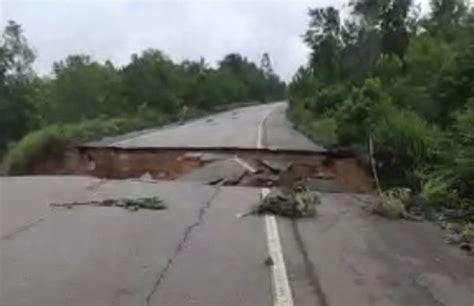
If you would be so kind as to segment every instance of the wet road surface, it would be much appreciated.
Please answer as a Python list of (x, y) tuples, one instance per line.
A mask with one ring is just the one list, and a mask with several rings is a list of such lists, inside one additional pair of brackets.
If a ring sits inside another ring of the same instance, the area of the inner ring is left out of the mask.
[[(158, 182), (144, 179), (104, 180), (89, 177), (50, 176), (46, 177), (0, 177), (0, 305), (212, 305), (276, 305), (273, 267), (265, 264), (268, 254), (264, 217), (251, 216), (239, 217), (259, 202), (261, 188), (208, 186), (190, 177), (178, 181)], [(278, 228), (287, 276), (294, 305), (441, 305), (474, 306), (474, 260), (458, 248), (444, 244), (438, 226), (425, 222), (391, 221), (368, 213), (363, 207), (365, 199), (371, 196), (346, 193), (323, 193), (317, 218), (294, 221), (278, 218)], [(269, 148), (323, 151), (293, 129), (285, 117), (285, 103), (249, 107), (227, 112), (179, 126), (173, 126), (111, 144), (122, 147), (173, 147), (177, 146)], [(132, 211), (116, 207), (85, 206), (69, 208), (50, 207), (50, 203), (98, 200), (123, 197), (134, 198), (158, 195), (164, 202), (168, 209), (155, 211), (143, 209)]]

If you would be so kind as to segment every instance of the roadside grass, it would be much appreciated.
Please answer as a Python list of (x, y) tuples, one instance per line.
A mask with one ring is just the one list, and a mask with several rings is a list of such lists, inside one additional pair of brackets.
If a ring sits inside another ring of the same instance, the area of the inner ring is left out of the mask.
[(335, 145), (339, 142), (337, 132), (337, 121), (333, 118), (322, 118), (312, 122), (306, 123), (307, 127), (305, 129), (308, 135), (313, 141), (326, 147), (330, 147)]
[(157, 114), (154, 116), (147, 115), (148, 119), (141, 116), (130, 118), (95, 119), (71, 124), (58, 124), (47, 126), (39, 130), (34, 131), (26, 135), (18, 142), (10, 147), (5, 156), (2, 163), (2, 168), (4, 173), (10, 175), (19, 175), (27, 173), (36, 163), (48, 157), (61, 154), (66, 148), (75, 144), (92, 140), (107, 136), (111, 136), (149, 127), (162, 125), (170, 121), (168, 117)]
[(336, 146), (339, 142), (339, 138), (337, 133), (338, 127), (336, 119), (328, 117), (314, 118), (311, 113), (305, 110), (301, 107), (296, 106), (288, 109), (287, 115), (291, 120), (294, 124), (294, 127), (309, 138), (314, 142), (320, 145), (327, 147)]
[(172, 115), (166, 115), (156, 111), (148, 109), (139, 110), (133, 117), (116, 117), (112, 118), (100, 117), (75, 123), (57, 124), (48, 125), (25, 135), (18, 142), (11, 144), (5, 152), (1, 152), (0, 175), (18, 175), (27, 174), (37, 162), (49, 157), (62, 154), (66, 148), (85, 142), (96, 140), (100, 139), (104, 137), (115, 136), (134, 131), (155, 127), (159, 127), (174, 122), (183, 122), (215, 113), (230, 110), (235, 108), (249, 106), (258, 104), (258, 101), (245, 101), (216, 107), (212, 109), (205, 110), (193, 107), (189, 107), (186, 112)]

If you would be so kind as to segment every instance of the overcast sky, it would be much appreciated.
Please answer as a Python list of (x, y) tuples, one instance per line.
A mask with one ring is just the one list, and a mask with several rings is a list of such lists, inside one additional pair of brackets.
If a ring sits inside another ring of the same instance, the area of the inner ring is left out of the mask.
[(286, 80), (289, 80), (298, 67), (306, 62), (309, 51), (302, 42), (301, 35), (307, 27), (308, 21), (306, 14), (308, 7), (321, 7), (331, 5), (341, 9), (347, 0), (267, 0), (255, 1), (209, 0), (181, 1), (177, 0), (155, 1), (90, 0), (86, 1), (56, 0), (0, 0), (0, 23), (3, 28), (7, 20), (13, 19), (22, 25), (29, 43), (36, 50), (38, 57), (35, 63), (36, 70), (42, 74), (49, 73), (53, 62), (72, 54), (87, 54), (100, 61), (109, 59), (116, 64), (124, 64), (128, 62), (131, 54), (139, 52), (147, 48), (156, 48), (162, 50), (174, 60), (197, 59), (202, 56), (210, 63), (214, 63), (230, 52), (237, 52), (258, 63), (263, 52), (270, 54), (275, 71)]

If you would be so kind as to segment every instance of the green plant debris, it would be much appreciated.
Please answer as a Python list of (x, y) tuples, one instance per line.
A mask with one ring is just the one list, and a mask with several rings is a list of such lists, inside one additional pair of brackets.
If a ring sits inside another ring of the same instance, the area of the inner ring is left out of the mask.
[(370, 206), (369, 210), (372, 212), (389, 218), (398, 219), (404, 218), (407, 214), (405, 205), (403, 201), (409, 198), (410, 190), (403, 188), (397, 188), (385, 191), (375, 203)]
[(320, 204), (320, 198), (318, 193), (311, 191), (302, 185), (297, 185), (290, 190), (276, 189), (266, 196), (252, 213), (261, 214), (266, 214), (268, 213), (290, 218), (298, 218), (313, 217), (317, 215), (316, 207)]
[(474, 244), (474, 223), (468, 222), (463, 224), (459, 223), (446, 223), (444, 226), (444, 230), (445, 242), (449, 244), (453, 244), (458, 245), (462, 249), (473, 254)]
[(91, 205), (93, 206), (116, 207), (121, 207), (128, 210), (132, 211), (136, 211), (140, 209), (159, 210), (166, 208), (162, 200), (157, 197), (146, 197), (142, 198), (130, 199), (125, 198), (113, 199), (107, 199), (100, 201), (79, 202), (61, 203), (55, 203), (49, 204), (54, 207), (59, 207), (72, 208), (75, 206), (87, 206)]

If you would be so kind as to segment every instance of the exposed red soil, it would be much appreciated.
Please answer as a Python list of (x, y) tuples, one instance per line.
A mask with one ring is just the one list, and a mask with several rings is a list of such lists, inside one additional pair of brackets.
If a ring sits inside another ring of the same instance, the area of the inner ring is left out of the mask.
[[(267, 186), (266, 176), (271, 174), (274, 179), (271, 183), (275, 185), (283, 185), (302, 178), (312, 178), (334, 183), (348, 191), (370, 193), (374, 191), (372, 178), (355, 157), (345, 155), (341, 156), (325, 153), (291, 152), (273, 152), (253, 150), (249, 151), (221, 151), (217, 150), (199, 151), (190, 151), (174, 149), (134, 149), (98, 148), (90, 147), (73, 149), (66, 152), (61, 156), (52, 157), (36, 165), (33, 170), (33, 174), (53, 174), (88, 175), (101, 178), (116, 179), (136, 178), (146, 175), (154, 179), (165, 180), (173, 180), (198, 168), (203, 166), (207, 163), (201, 160), (201, 156), (206, 153), (220, 154), (230, 158), (236, 155), (261, 170), (258, 177), (244, 179), (240, 185), (259, 186)], [(279, 166), (277, 173), (272, 173), (258, 161), (267, 161)]]

